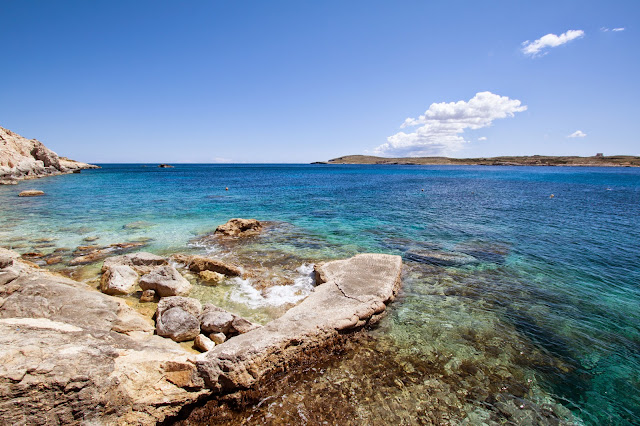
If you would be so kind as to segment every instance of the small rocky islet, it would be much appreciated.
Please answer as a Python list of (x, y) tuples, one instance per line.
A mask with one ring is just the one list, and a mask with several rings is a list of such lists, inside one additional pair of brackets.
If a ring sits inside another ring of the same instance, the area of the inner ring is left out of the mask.
[[(0, 248), (0, 387), (4, 404), (0, 404), (0, 416), (9, 423), (70, 424), (85, 422), (150, 424), (175, 418), (186, 407), (224, 395), (264, 390), (280, 375), (317, 361), (380, 319), (400, 288), (402, 260), (398, 255), (364, 254), (315, 266), (316, 287), (302, 302), (277, 319), (261, 325), (212, 304), (188, 297), (192, 285), (178, 269), (208, 277), (243, 275), (241, 266), (204, 256), (179, 254), (165, 258), (145, 251), (112, 256), (115, 250), (140, 249), (139, 245), (106, 248), (98, 246), (79, 247), (70, 263), (78, 265), (102, 260), (99, 293), (87, 284), (44, 269), (27, 259), (40, 260), (35, 254), (23, 255)], [(257, 235), (262, 227), (257, 220), (233, 219), (217, 229), (215, 234), (224, 239)], [(137, 293), (136, 287), (142, 289), (140, 303), (157, 302), (154, 321), (128, 305), (126, 298)], [(191, 341), (201, 354), (186, 350), (180, 342)]]

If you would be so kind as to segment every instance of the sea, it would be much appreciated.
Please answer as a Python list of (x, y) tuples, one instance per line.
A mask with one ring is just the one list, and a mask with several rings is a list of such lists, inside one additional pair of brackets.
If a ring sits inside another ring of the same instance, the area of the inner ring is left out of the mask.
[[(313, 291), (313, 264), (370, 252), (403, 256), (403, 287), (382, 322), (339, 352), (291, 376), (269, 396), (220, 416), (220, 424), (558, 424), (621, 425), (640, 424), (640, 168), (354, 165), (176, 164), (171, 169), (149, 164), (102, 164), (100, 169), (0, 186), (0, 245), (28, 255), (35, 262), (96, 286), (100, 263), (70, 266), (76, 247), (92, 245), (118, 251), (111, 244), (135, 242), (138, 249), (160, 254), (201, 253), (237, 262), (249, 273), (243, 278), (231, 278), (216, 286), (203, 285), (195, 276), (192, 296), (227, 308), (263, 324), (285, 312)], [(257, 219), (266, 224), (261, 235), (243, 240), (221, 240), (210, 236), (217, 226), (235, 217)], [(44, 190), (46, 196), (26, 198), (16, 196), (24, 189)], [(434, 253), (448, 261), (434, 261)]]

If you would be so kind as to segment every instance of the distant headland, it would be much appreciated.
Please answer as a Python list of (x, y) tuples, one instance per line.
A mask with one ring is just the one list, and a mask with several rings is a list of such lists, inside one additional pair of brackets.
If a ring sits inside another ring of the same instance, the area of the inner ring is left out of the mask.
[(605, 156), (600, 153), (590, 157), (568, 156), (542, 156), (538, 155), (528, 156), (505, 156), (485, 158), (460, 158), (438, 157), (414, 157), (394, 158), (360, 155), (351, 155), (339, 157), (325, 162), (315, 162), (311, 164), (365, 164), (396, 165), (476, 165), (499, 166), (575, 166), (598, 167), (640, 167), (640, 157), (623, 155)]

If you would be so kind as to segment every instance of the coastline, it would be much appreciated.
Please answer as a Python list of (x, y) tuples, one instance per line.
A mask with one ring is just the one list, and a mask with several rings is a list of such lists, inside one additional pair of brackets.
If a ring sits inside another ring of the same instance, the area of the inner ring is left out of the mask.
[(567, 156), (507, 156), (484, 158), (467, 158), (463, 159), (443, 157), (415, 157), (393, 158), (359, 155), (349, 155), (332, 159), (325, 162), (314, 162), (310, 164), (347, 164), (378, 165), (460, 165), (469, 166), (473, 165), (490, 166), (535, 166), (558, 167), (640, 167), (640, 157), (623, 155), (617, 156), (595, 156), (589, 157)]

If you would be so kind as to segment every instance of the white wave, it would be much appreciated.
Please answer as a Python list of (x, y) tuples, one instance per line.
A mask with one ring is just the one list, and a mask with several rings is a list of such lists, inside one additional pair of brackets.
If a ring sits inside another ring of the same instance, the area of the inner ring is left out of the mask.
[(301, 275), (295, 277), (293, 285), (279, 285), (271, 287), (265, 290), (264, 295), (258, 290), (253, 287), (249, 279), (234, 278), (235, 286), (230, 295), (231, 300), (237, 303), (243, 303), (254, 309), (267, 306), (279, 306), (296, 303), (308, 296), (313, 289), (313, 264), (304, 264), (295, 270)]

